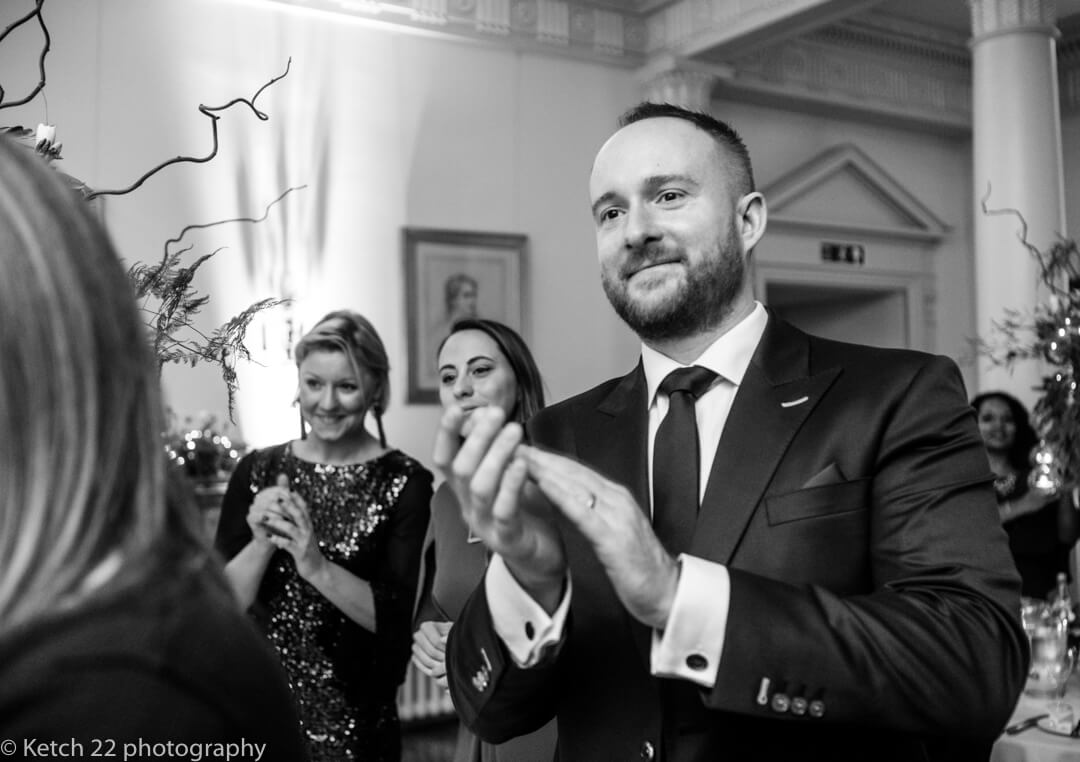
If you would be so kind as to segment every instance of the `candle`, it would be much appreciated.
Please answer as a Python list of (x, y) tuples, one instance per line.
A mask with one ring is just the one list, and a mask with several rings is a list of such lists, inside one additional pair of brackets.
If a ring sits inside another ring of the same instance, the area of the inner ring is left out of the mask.
[(37, 127), (36, 136), (36, 144), (41, 144), (43, 141), (51, 144), (55, 142), (56, 132), (55, 125), (39, 123)]

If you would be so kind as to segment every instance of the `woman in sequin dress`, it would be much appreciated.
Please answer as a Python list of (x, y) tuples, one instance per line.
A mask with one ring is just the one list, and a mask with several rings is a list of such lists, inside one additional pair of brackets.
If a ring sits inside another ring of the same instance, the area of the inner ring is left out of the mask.
[[(226, 572), (237, 594), (275, 646), (288, 675), (313, 760), (395, 762), (401, 758), (401, 741), (395, 698), (409, 659), (411, 612), (432, 491), (432, 475), (415, 460), (386, 444), (381, 418), (388, 400), (388, 362), (384, 346), (368, 320), (353, 312), (339, 311), (328, 314), (298, 343), (295, 354), (299, 372), (299, 402), (307, 437), (250, 453), (236, 466), (224, 500), (215, 544), (227, 561)], [(377, 439), (364, 426), (369, 411), (377, 424)]]
[[(468, 410), (489, 405), (503, 408), (508, 418), (523, 423), (545, 405), (541, 377), (528, 347), (517, 333), (499, 322), (481, 319), (465, 319), (456, 321), (438, 349), (438, 389), (444, 409), (454, 403)], [(418, 669), (446, 687), (445, 646), (450, 627), (484, 575), (488, 559), (484, 545), (471, 540), (457, 501), (449, 486), (444, 483), (435, 494), (424, 564), (423, 584), (416, 618), (417, 628), (413, 636), (413, 660)], [(554, 719), (536, 731), (497, 745), (481, 741), (461, 725), (452, 762), (550, 762), (555, 756), (556, 729)]]
[(993, 472), (1000, 516), (1009, 538), (1010, 549), (1022, 579), (1022, 596), (1045, 599), (1056, 584), (1057, 573), (1064, 572), (1070, 576), (1068, 558), (1072, 542), (1076, 539), (1077, 517), (1069, 495), (1032, 489), (1027, 482), (1031, 469), (1030, 456), (1038, 438), (1030, 423), (1027, 410), (1019, 400), (1005, 392), (993, 391), (978, 395), (972, 402)]

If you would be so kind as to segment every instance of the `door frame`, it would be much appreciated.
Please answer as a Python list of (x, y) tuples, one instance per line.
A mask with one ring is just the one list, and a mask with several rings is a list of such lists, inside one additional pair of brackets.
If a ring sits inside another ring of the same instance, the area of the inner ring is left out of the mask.
[(777, 284), (812, 287), (825, 286), (872, 292), (903, 293), (906, 319), (904, 332), (907, 338), (907, 348), (933, 352), (934, 329), (931, 288), (926, 274), (919, 272), (891, 271), (851, 271), (839, 265), (835, 268), (819, 265), (814, 266), (756, 261), (754, 265), (754, 288), (756, 298), (768, 307), (766, 295), (769, 284)]

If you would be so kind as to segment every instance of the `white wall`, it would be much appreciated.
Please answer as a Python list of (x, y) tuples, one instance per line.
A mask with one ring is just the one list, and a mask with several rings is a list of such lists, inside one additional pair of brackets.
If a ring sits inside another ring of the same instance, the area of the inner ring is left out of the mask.
[[(57, 125), (66, 169), (96, 187), (122, 187), (158, 161), (180, 154), (205, 154), (210, 146), (209, 121), (196, 110), (197, 104), (220, 105), (237, 96), (249, 97), (293, 57), (291, 73), (264, 93), (256, 104), (271, 117), (264, 123), (237, 106), (221, 115), (221, 152), (210, 164), (171, 167), (131, 195), (107, 200), (107, 218), (122, 256), (132, 261), (157, 258), (164, 240), (190, 223), (257, 214), (286, 186), (308, 183), (260, 226), (223, 226), (191, 236), (197, 253), (228, 246), (208, 265), (196, 284), (213, 298), (205, 313), (215, 325), (257, 298), (271, 295), (275, 273), (288, 261), (300, 294), (296, 312), (306, 327), (327, 310), (348, 306), (370, 317), (391, 351), (393, 398), (386, 422), (391, 443), (428, 462), (438, 408), (405, 405), (406, 344), (401, 229), (405, 225), (524, 233), (529, 237), (527, 334), (554, 400), (629, 368), (636, 359), (637, 343), (612, 314), (599, 286), (586, 189), (591, 159), (620, 112), (636, 100), (636, 87), (629, 71), (372, 28), (340, 17), (313, 17), (285, 9), (218, 0), (50, 0), (45, 7), (54, 45), (48, 60), (49, 119)], [(261, 445), (296, 435), (294, 367), (242, 367), (238, 420), (249, 443)], [(225, 410), (224, 387), (209, 369), (168, 367), (164, 377), (169, 403), (178, 413)], [(29, 35), (8, 45), (4, 62), (34, 74), (37, 40)], [(2, 112), (4, 124), (44, 121), (41, 99), (28, 107)], [(238, 198), (238, 181), (247, 176), (247, 203)]]
[(884, 170), (933, 211), (951, 230), (932, 255), (936, 284), (935, 308), (937, 324), (930, 343), (936, 352), (950, 356), (959, 363), (970, 391), (975, 388), (975, 369), (969, 340), (974, 338), (973, 261), (971, 218), (971, 139), (890, 128), (737, 103), (714, 101), (712, 107), (713, 114), (734, 124), (743, 136), (753, 159), (758, 187), (765, 187), (823, 151), (841, 143), (854, 143), (877, 162)]

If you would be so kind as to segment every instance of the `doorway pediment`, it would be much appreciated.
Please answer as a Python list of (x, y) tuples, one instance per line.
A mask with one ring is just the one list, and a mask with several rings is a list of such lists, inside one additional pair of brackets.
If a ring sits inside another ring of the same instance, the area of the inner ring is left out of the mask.
[(948, 226), (911, 192), (854, 144), (841, 144), (825, 151), (763, 189), (768, 205), (770, 226), (836, 233), (867, 235), (889, 239), (914, 240), (935, 244), (949, 232)]

